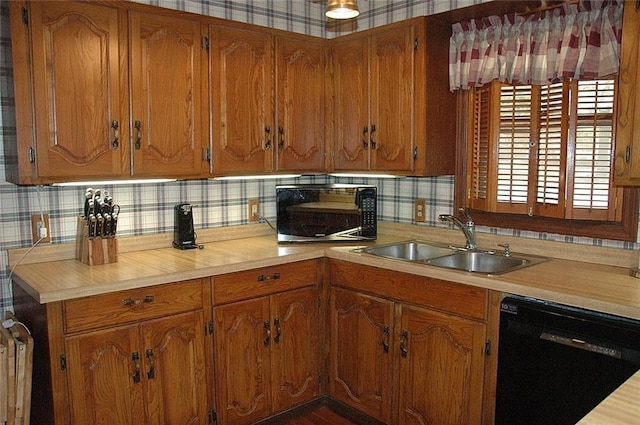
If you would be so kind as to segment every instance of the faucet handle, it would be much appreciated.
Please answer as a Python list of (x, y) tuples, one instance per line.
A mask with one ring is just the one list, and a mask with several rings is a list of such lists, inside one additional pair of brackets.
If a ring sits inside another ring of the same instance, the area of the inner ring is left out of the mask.
[(458, 210), (464, 217), (465, 221), (468, 222), (473, 222), (473, 220), (470, 214), (462, 207), (461, 206)]
[(504, 250), (502, 254), (502, 255), (506, 257), (510, 257), (511, 255), (511, 253), (510, 249), (509, 244), (499, 244), (497, 245), (505, 249)]

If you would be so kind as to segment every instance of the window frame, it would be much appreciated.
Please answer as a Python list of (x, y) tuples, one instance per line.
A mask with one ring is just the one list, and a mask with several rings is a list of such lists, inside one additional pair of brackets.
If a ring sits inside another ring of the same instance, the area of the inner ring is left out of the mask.
[[(470, 90), (460, 90), (458, 94), (456, 165), (454, 193), (454, 206), (456, 211), (460, 206), (466, 208), (472, 215), (477, 225), (499, 228), (505, 228), (505, 223), (508, 223), (508, 228), (518, 230), (602, 239), (636, 242), (637, 238), (639, 202), (638, 189), (631, 187), (623, 187), (623, 200), (621, 221), (601, 221), (568, 219), (484, 211), (475, 209), (468, 204), (467, 192), (471, 190), (468, 172), (468, 155), (469, 127), (473, 112), (470, 106), (474, 93)], [(612, 188), (619, 188), (612, 184)]]

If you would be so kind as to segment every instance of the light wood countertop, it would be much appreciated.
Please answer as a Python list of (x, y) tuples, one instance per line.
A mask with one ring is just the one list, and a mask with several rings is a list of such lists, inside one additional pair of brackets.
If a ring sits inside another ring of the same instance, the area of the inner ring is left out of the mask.
[[(246, 226), (240, 231), (214, 229), (197, 232), (204, 249), (179, 251), (170, 247), (170, 236), (155, 237), (121, 242), (118, 263), (90, 267), (74, 259), (74, 247), (47, 247), (23, 258), (26, 249), (9, 253), (9, 265), (14, 268), (13, 280), (41, 304), (86, 296), (209, 276), (303, 260), (326, 257), (416, 274), (485, 288), (506, 293), (522, 295), (628, 317), (640, 320), (640, 279), (629, 276), (629, 268), (638, 266), (638, 253), (633, 251), (569, 245), (479, 234), (479, 246), (491, 249), (497, 243), (510, 243), (512, 251), (552, 257), (549, 261), (502, 275), (491, 276), (451, 270), (371, 256), (353, 250), (364, 245), (306, 244), (278, 244), (272, 232), (264, 226)], [(607, 424), (611, 425), (636, 423), (640, 414), (640, 371), (622, 386), (578, 424), (583, 425)], [(383, 234), (376, 243), (385, 243), (410, 239), (445, 241), (461, 245), (461, 232), (421, 227), (385, 224), (380, 226)]]
[(619, 388), (609, 396), (593, 410), (577, 423), (577, 425), (632, 425), (640, 423), (640, 372), (637, 372)]

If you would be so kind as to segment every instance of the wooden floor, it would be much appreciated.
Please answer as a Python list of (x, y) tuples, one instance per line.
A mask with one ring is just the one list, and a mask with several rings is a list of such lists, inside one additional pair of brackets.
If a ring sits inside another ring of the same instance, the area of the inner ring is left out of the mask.
[(289, 419), (283, 422), (282, 425), (355, 425), (354, 423), (340, 416), (332, 411), (327, 406), (322, 406), (311, 412), (305, 414), (304, 416), (293, 419)]

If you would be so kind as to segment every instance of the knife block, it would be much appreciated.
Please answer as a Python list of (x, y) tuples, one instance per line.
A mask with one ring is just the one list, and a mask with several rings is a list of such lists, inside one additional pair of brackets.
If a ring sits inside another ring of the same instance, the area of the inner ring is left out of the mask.
[(118, 262), (118, 240), (114, 237), (107, 238), (97, 237), (89, 238), (87, 222), (84, 218), (79, 216), (78, 218), (76, 242), (76, 259), (88, 265), (97, 265)]

